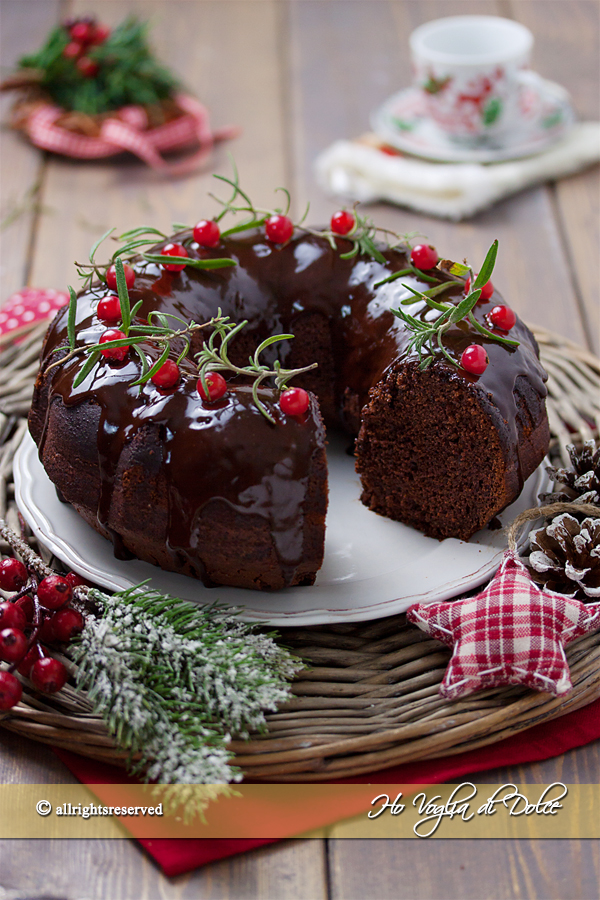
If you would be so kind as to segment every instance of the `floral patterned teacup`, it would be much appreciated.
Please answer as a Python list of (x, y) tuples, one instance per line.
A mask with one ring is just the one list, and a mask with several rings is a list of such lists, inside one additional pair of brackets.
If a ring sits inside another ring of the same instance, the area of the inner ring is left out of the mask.
[(527, 72), (533, 40), (532, 34), (526, 27), (512, 20), (490, 16), (456, 16), (436, 20), (422, 25), (413, 32), (410, 38), (414, 83), (423, 91), (429, 115), (439, 128), (452, 139), (464, 145), (477, 146), (490, 137), (497, 137), (519, 126), (523, 115), (522, 93), (533, 73)]

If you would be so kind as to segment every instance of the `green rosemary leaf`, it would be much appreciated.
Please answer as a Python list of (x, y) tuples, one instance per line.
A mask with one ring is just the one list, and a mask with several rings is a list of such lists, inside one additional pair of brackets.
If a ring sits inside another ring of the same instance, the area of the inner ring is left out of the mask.
[(413, 274), (413, 268), (405, 268), (394, 273), (386, 278), (379, 281), (374, 284), (374, 288), (377, 288), (388, 283), (390, 283), (398, 279), (398, 278)]
[(141, 226), (125, 232), (118, 237), (118, 241), (128, 241), (146, 234), (151, 235), (156, 235), (162, 238), (166, 238), (168, 236), (159, 230), (151, 226)]
[[(141, 377), (132, 383), (132, 385), (140, 385), (148, 382), (167, 360), (169, 355), (170, 347), (167, 342), (162, 353), (149, 370), (146, 364), (146, 371), (143, 371)], [(138, 350), (137, 346), (135, 349)]]
[(95, 242), (90, 250), (89, 257), (89, 262), (93, 264), (96, 251), (102, 242), (116, 229), (113, 227), (105, 232), (99, 239)]
[(190, 226), (186, 224), (177, 222), (173, 222), (172, 224), (172, 228), (174, 232), (189, 230)]
[(496, 239), (492, 244), (487, 254), (483, 264), (473, 284), (473, 288), (483, 288), (491, 278), (495, 264), (498, 248), (498, 240)]
[(454, 324), (459, 322), (469, 314), (476, 304), (480, 297), (481, 293), (481, 289), (478, 288), (473, 290), (459, 302), (452, 312), (450, 318), (450, 322)]
[(143, 300), (139, 300), (132, 308), (130, 314), (132, 321), (143, 304)]
[(282, 191), (286, 196), (287, 203), (285, 211), (283, 211), (283, 215), (287, 216), (289, 212), (291, 204), (291, 196), (289, 190), (284, 187), (275, 187), (275, 192)]
[(411, 266), (412, 273), (416, 275), (419, 279), (429, 283), (438, 283), (439, 279), (434, 277), (419, 269), (414, 266)]
[(221, 238), (225, 238), (233, 234), (238, 233), (257, 227), (261, 227), (267, 220), (268, 216), (265, 215), (258, 218), (249, 219), (221, 233)]
[(89, 355), (80, 371), (74, 380), (73, 385), (74, 389), (82, 383), (101, 357), (101, 353), (100, 350), (93, 350)]
[(492, 332), (487, 329), (476, 320), (472, 312), (469, 312), (467, 317), (475, 329), (481, 333), (509, 347), (517, 347), (521, 344), (516, 340), (505, 338)]
[(150, 262), (161, 264), (183, 264), (190, 267), (202, 270), (217, 269), (236, 266), (236, 261), (230, 258), (200, 259), (195, 259), (187, 257), (170, 256), (158, 254), (144, 253), (144, 258)]
[(68, 288), (70, 296), (69, 309), (68, 307), (67, 330), (69, 347), (72, 351), (75, 347), (76, 337), (75, 328), (77, 308), (77, 296), (73, 288), (70, 285)]
[(274, 335), (264, 340), (257, 348), (254, 357), (256, 361), (258, 357), (267, 347), (280, 341), (293, 339), (295, 336), (292, 334), (280, 334), (278, 335)]
[(355, 242), (352, 249), (346, 253), (340, 255), (340, 259), (344, 259), (344, 260), (353, 258), (357, 256), (360, 250), (359, 242)]
[(130, 240), (126, 244), (119, 248), (113, 253), (112, 258), (113, 263), (119, 257), (131, 255), (134, 251), (143, 246), (153, 245), (157, 242), (154, 237), (150, 238), (138, 238)]
[(140, 359), (142, 367), (142, 374), (140, 379), (136, 382), (132, 382), (132, 385), (140, 384), (143, 383), (142, 379), (145, 379), (146, 374), (149, 372), (149, 367), (146, 355), (138, 345), (134, 343), (133, 348)]
[(431, 292), (424, 292), (418, 291), (406, 284), (401, 285), (417, 298), (423, 301), (431, 308), (436, 309), (441, 312), (445, 311), (447, 309), (447, 305), (443, 305), (434, 300), (430, 293)]
[(127, 287), (124, 271), (123, 263), (121, 259), (117, 258), (115, 262), (115, 268), (118, 296), (120, 301), (122, 324), (122, 330), (127, 336), (131, 323), (131, 313), (128, 288)]

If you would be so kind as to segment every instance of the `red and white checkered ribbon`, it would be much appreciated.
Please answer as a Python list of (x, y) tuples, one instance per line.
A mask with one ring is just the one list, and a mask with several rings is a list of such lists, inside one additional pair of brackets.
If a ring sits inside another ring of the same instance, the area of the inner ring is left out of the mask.
[[(169, 174), (185, 174), (203, 165), (207, 160), (215, 142), (235, 137), (238, 133), (238, 128), (228, 127), (214, 131), (210, 128), (208, 110), (194, 98), (185, 94), (179, 94), (174, 98), (177, 104), (185, 112), (182, 116), (155, 128), (147, 129), (148, 121), (144, 107), (132, 106), (122, 108), (102, 124), (100, 136), (94, 137), (76, 134), (55, 124), (64, 113), (64, 109), (48, 104), (38, 107), (30, 116), (26, 124), (26, 130), (32, 142), (42, 149), (80, 159), (96, 159), (108, 157), (127, 150), (136, 155), (154, 169)], [(162, 151), (182, 149), (196, 143), (200, 145), (197, 152), (179, 163), (169, 163), (160, 155)]]
[(528, 571), (513, 551), (507, 551), (499, 570), (485, 590), (478, 595), (460, 600), (429, 605), (417, 604), (408, 610), (406, 618), (431, 636), (454, 648), (439, 693), (448, 698), (455, 698), (481, 689), (508, 684), (524, 684), (536, 690), (561, 695), (573, 689), (564, 647), (576, 638), (600, 629), (600, 603), (588, 604), (555, 593), (543, 592), (531, 581)]

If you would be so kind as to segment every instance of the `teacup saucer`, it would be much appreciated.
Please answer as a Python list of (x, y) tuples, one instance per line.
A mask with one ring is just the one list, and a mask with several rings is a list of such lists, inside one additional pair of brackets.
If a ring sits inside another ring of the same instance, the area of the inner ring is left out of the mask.
[(531, 72), (526, 85), (522, 86), (520, 100), (522, 117), (517, 127), (505, 134), (484, 136), (476, 146), (463, 144), (447, 135), (428, 117), (422, 90), (416, 87), (409, 87), (392, 96), (371, 115), (371, 126), (379, 137), (393, 147), (416, 156), (438, 161), (454, 162), (492, 163), (532, 155), (546, 148), (564, 136), (576, 120), (569, 93), (561, 86)]

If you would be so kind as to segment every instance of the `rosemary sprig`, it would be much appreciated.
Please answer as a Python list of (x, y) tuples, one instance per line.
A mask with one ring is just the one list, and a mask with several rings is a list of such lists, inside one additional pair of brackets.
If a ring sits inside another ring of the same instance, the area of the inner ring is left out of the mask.
[[(292, 378), (318, 367), (316, 363), (297, 369), (284, 369), (276, 359), (273, 370), (259, 362), (259, 358), (262, 352), (270, 346), (283, 340), (294, 339), (294, 334), (274, 335), (263, 341), (249, 359), (249, 364), (241, 368), (230, 361), (228, 354), (228, 346), (232, 338), (247, 324), (247, 320), (237, 325), (228, 321), (227, 317), (214, 320), (214, 329), (203, 349), (195, 355), (198, 363), (200, 377), (205, 393), (209, 394), (206, 376), (210, 371), (229, 371), (235, 374), (253, 378), (252, 395), (256, 406), (269, 422), (276, 424), (274, 419), (258, 396), (258, 391), (263, 381), (270, 377), (274, 378), (276, 390), (281, 391)], [(219, 344), (214, 343), (218, 338)]]
[(426, 303), (427, 307), (441, 313), (436, 319), (427, 321), (416, 318), (401, 308), (390, 310), (393, 314), (404, 322), (411, 333), (408, 349), (417, 351), (421, 370), (426, 368), (433, 362), (436, 346), (452, 365), (458, 367), (459, 363), (447, 351), (443, 342), (444, 333), (452, 326), (465, 319), (479, 332), (487, 337), (508, 347), (518, 347), (520, 342), (505, 338), (487, 329), (474, 318), (473, 310), (481, 295), (482, 288), (490, 279), (494, 268), (499, 242), (495, 240), (489, 250), (479, 273), (475, 279), (469, 267), (453, 264), (443, 267), (454, 274), (471, 274), (471, 288), (465, 297), (455, 304), (435, 300), (434, 297), (455, 284), (453, 281), (424, 292), (418, 291), (406, 284), (402, 284), (413, 296), (401, 302), (404, 306), (420, 300)]

